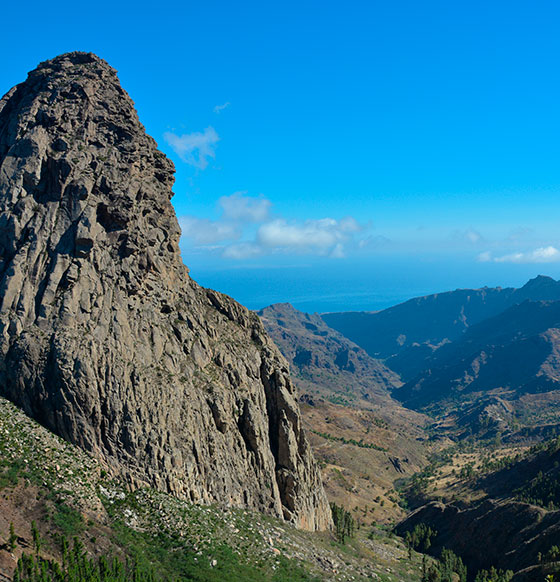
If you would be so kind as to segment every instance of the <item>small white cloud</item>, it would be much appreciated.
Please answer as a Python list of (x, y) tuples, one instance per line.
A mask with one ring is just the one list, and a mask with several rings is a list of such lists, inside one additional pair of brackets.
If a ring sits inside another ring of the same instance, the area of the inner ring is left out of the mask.
[(215, 158), (215, 147), (220, 138), (213, 127), (208, 127), (202, 132), (196, 132), (189, 134), (184, 134), (179, 136), (171, 132), (167, 132), (163, 135), (165, 140), (184, 162), (203, 170), (207, 167), (209, 158)]
[(183, 236), (192, 239), (198, 244), (208, 245), (219, 241), (230, 240), (234, 240), (239, 238), (240, 234), (236, 226), (229, 223), (190, 216), (184, 216), (179, 218), (179, 222)]
[(474, 244), (479, 242), (482, 240), (482, 236), (478, 232), (473, 229), (469, 229), (464, 233), (465, 239)]
[(257, 245), (253, 243), (247, 242), (243, 242), (237, 244), (231, 245), (225, 248), (222, 254), (224, 257), (238, 260), (243, 259), (250, 258), (262, 254), (262, 249)]
[(452, 238), (458, 241), (466, 242), (472, 244), (476, 244), (482, 242), (484, 239), (479, 232), (472, 228), (469, 228), (463, 231), (458, 230), (452, 233), (451, 238)]
[(341, 243), (337, 243), (330, 253), (329, 257), (338, 259), (343, 258), (345, 258), (346, 254), (345, 254), (343, 245)]
[(218, 202), (222, 209), (225, 218), (236, 221), (249, 222), (263, 222), (267, 220), (269, 216), (269, 211), (272, 204), (269, 200), (263, 197), (256, 197), (244, 196), (245, 192), (237, 192), (232, 195), (221, 197)]
[(485, 251), (485, 252), (480, 253), (477, 258), (477, 261), (480, 262), (490, 262), (492, 259), (491, 254), (489, 251)]
[(529, 252), (519, 252), (493, 258), (493, 262), (503, 263), (501, 262), (520, 263), (545, 263), (560, 262), (560, 250), (559, 250), (553, 246), (548, 246), (546, 247), (542, 247)]
[(226, 103), (220, 105), (216, 105), (213, 109), (213, 112), (217, 114), (221, 113), (224, 110), (230, 106), (230, 102), (226, 102)]
[(312, 248), (325, 251), (333, 247), (342, 239), (346, 238), (342, 232), (337, 221), (329, 218), (315, 220), (309, 220), (302, 224), (289, 224), (285, 219), (277, 219), (262, 225), (258, 230), (257, 237), (260, 244), (266, 247), (284, 247), (304, 249)]

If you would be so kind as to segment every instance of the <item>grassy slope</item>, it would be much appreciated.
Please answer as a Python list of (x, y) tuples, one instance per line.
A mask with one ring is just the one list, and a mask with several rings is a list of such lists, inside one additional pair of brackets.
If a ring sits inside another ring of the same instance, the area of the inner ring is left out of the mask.
[[(364, 580), (373, 578), (388, 581), (420, 579), (421, 559), (415, 553), (410, 560), (401, 541), (380, 529), (364, 528), (359, 530), (355, 539), (343, 546), (335, 542), (331, 533), (314, 533), (299, 531), (284, 522), (263, 515), (231, 508), (193, 505), (149, 489), (129, 491), (124, 483), (111, 480), (95, 459), (48, 432), (7, 401), (0, 399), (0, 577), (8, 580), (22, 551), (32, 552), (31, 522), (36, 521), (43, 542), (40, 555), (60, 561), (59, 535), (78, 536), (91, 556), (114, 555), (150, 565), (164, 579), (212, 581), (319, 580)], [(8, 550), (9, 523), (13, 523), (18, 542), (13, 554)]]

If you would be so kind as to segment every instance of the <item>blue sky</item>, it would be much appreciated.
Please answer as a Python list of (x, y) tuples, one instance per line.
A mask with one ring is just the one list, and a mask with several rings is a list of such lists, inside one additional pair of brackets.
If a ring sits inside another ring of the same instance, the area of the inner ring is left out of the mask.
[(306, 310), (375, 309), (412, 295), (468, 286), (519, 285), (539, 272), (560, 278), (560, 68), (559, 4), (552, 2), (399, 2), (159, 2), (50, 3), (30, 1), (23, 12), (12, 3), (3, 8), (4, 26), (0, 74), (0, 91), (4, 93), (40, 61), (73, 49), (97, 52), (119, 71), (120, 80), (135, 102), (146, 129), (177, 165), (174, 203), (183, 229), (182, 254), (195, 279), (229, 293), (250, 307), (261, 307), (272, 300), (287, 300)]

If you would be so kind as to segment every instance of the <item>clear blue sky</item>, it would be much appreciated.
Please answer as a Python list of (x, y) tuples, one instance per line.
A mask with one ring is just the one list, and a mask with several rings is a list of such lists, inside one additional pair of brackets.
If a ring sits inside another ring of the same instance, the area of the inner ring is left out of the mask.
[(560, 278), (560, 34), (560, 5), (555, 2), (478, 1), (240, 2), (27, 2), (23, 10), (13, 3), (3, 6), (3, 50), (0, 59), (0, 91), (4, 93), (40, 61), (70, 50), (93, 51), (115, 66), (148, 131), (177, 165), (174, 203), (184, 231), (182, 254), (195, 279), (230, 293), (250, 307), (260, 307), (273, 300), (286, 300), (308, 310), (375, 308), (412, 295), (464, 286), (518, 285), (539, 272)]

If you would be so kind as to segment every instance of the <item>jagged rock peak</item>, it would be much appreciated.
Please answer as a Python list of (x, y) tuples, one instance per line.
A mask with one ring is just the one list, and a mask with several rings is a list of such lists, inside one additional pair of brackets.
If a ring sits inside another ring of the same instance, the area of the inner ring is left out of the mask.
[(52, 430), (101, 458), (112, 472), (126, 477), (133, 487), (147, 484), (197, 502), (215, 502), (247, 507), (282, 516), (307, 529), (326, 529), (331, 523), (330, 512), (317, 468), (304, 433), (287, 364), (265, 332), (258, 317), (228, 297), (200, 287), (189, 278), (178, 249), (180, 231), (171, 202), (174, 166), (157, 148), (140, 123), (130, 98), (120, 86), (116, 72), (104, 61), (89, 53), (69, 53), (43, 63), (0, 101), (0, 392)]

